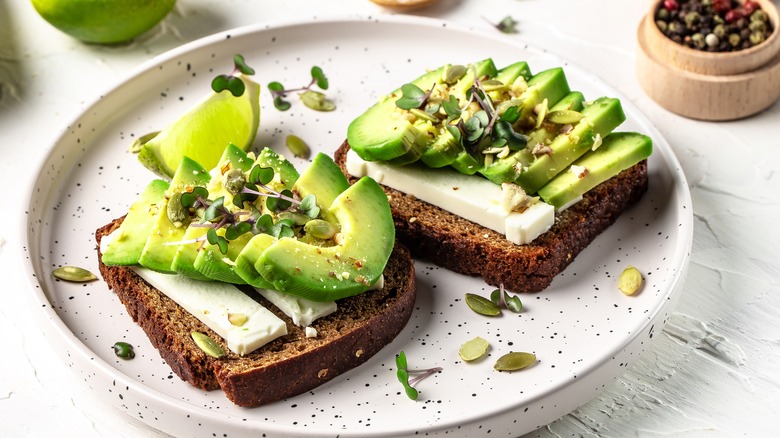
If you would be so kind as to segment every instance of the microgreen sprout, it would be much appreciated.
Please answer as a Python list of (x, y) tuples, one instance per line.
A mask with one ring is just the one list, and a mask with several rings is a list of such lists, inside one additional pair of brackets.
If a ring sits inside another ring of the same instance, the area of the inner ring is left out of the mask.
[(496, 23), (491, 22), (485, 18), (485, 20), (498, 30), (503, 33), (512, 34), (517, 33), (516, 27), (518, 23), (513, 17), (509, 16), (505, 16), (500, 22)]
[(499, 289), (497, 289), (492, 292), (490, 297), (491, 301), (499, 307), (504, 307), (515, 313), (520, 313), (523, 308), (522, 303), (520, 299), (517, 295), (512, 296), (507, 293), (504, 289), (503, 284), (499, 284)]
[[(205, 187), (197, 186), (177, 197), (172, 197), (169, 202), (179, 202), (188, 215), (201, 210), (202, 217), (200, 223), (190, 223), (194, 227), (207, 227), (206, 235), (188, 241), (166, 242), (166, 245), (175, 245), (207, 242), (212, 245), (216, 245), (222, 254), (227, 254), (229, 242), (247, 233), (257, 234), (264, 233), (276, 238), (287, 237), (294, 237), (297, 229), (302, 229), (306, 222), (318, 218), (320, 212), (315, 195), (309, 194), (299, 201), (291, 191), (286, 189), (278, 191), (267, 185), (274, 179), (275, 173), (273, 169), (256, 165), (250, 170), (248, 180), (244, 181), (242, 177), (229, 179), (234, 184), (241, 184), (236, 188), (232, 204), (239, 209), (233, 212), (225, 204), (225, 195), (214, 199), (209, 199), (209, 192)], [(260, 197), (265, 197), (265, 208), (277, 216), (275, 221), (273, 214), (259, 212), (254, 202)], [(290, 217), (304, 217), (303, 221), (290, 219)], [(219, 230), (225, 230), (220, 235)]]
[(214, 91), (218, 93), (225, 90), (230, 91), (233, 96), (238, 97), (244, 94), (245, 88), (245, 83), (235, 74), (240, 73), (246, 75), (253, 75), (256, 71), (247, 65), (243, 56), (239, 54), (233, 56), (234, 68), (230, 74), (222, 74), (215, 77), (212, 81), (211, 86)]
[[(491, 149), (507, 147), (511, 151), (523, 150), (527, 145), (527, 137), (521, 133), (516, 131), (513, 124), (519, 120), (522, 112), (521, 101), (507, 100), (497, 107), (471, 66), (475, 83), (466, 91), (465, 101), (462, 105), (455, 96), (449, 95), (438, 104), (426, 105), (435, 86), (426, 92), (411, 82), (400, 87), (402, 95), (395, 103), (398, 108), (404, 109), (419, 117), (424, 115), (426, 120), (441, 122), (457, 142), (461, 143), (467, 151), (473, 154), (482, 153), (487, 149)], [(474, 102), (478, 103), (480, 109), (467, 118), (462, 117), (465, 111)], [(447, 118), (439, 115), (441, 108)], [(491, 84), (492, 87), (499, 84)]]
[(290, 102), (284, 100), (288, 93), (299, 92), (299, 96), (304, 105), (314, 110), (321, 111), (331, 111), (335, 109), (335, 104), (322, 93), (311, 89), (315, 85), (322, 90), (327, 90), (329, 86), (328, 80), (321, 68), (317, 66), (313, 66), (310, 71), (311, 75), (311, 80), (308, 85), (299, 88), (287, 89), (279, 82), (275, 81), (268, 84), (268, 88), (272, 95), (274, 105), (279, 111), (287, 111), (291, 106)]
[[(406, 395), (412, 400), (416, 400), (418, 397), (418, 391), (412, 386), (416, 383), (432, 375), (442, 371), (442, 367), (434, 367), (429, 369), (419, 370), (410, 370), (409, 371), (405, 354), (402, 350), (396, 357), (397, 373), (397, 377), (398, 379), (404, 387)], [(410, 375), (415, 374), (416, 376), (410, 379)]]

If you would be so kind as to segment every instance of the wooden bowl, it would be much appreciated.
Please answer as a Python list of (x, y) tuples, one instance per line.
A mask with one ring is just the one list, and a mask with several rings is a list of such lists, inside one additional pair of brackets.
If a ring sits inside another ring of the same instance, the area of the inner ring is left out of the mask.
[(757, 0), (769, 17), (774, 29), (767, 40), (754, 47), (738, 51), (717, 53), (700, 51), (676, 43), (661, 33), (654, 21), (655, 13), (661, 1), (655, 2), (647, 15), (640, 23), (637, 34), (638, 42), (637, 71), (639, 81), (647, 94), (666, 109), (689, 118), (705, 120), (730, 120), (742, 118), (755, 114), (767, 108), (780, 98), (780, 17), (776, 8), (769, 0)]

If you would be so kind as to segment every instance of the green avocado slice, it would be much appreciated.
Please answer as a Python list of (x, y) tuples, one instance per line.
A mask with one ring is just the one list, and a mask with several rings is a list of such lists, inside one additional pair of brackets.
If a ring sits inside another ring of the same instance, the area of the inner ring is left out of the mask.
[(154, 227), (146, 243), (139, 259), (140, 265), (159, 272), (168, 273), (175, 273), (171, 266), (179, 245), (166, 244), (168, 242), (179, 242), (183, 239), (187, 228), (178, 224), (174, 224), (168, 217), (167, 209), (168, 201), (172, 195), (186, 191), (196, 186), (204, 186), (210, 179), (210, 174), (200, 164), (185, 156), (180, 163), (165, 194), (165, 200), (161, 203), (160, 208), (154, 220)]
[(381, 276), (394, 245), (395, 229), (386, 194), (373, 179), (364, 177), (340, 194), (328, 209), (341, 227), (334, 246), (316, 246), (291, 238), (283, 238), (268, 247), (256, 261), (255, 268), (276, 290), (316, 301), (329, 301), (359, 294), (367, 290)]
[(102, 262), (107, 265), (118, 265), (125, 266), (138, 264), (143, 249), (152, 231), (161, 203), (164, 199), (165, 192), (170, 185), (167, 181), (157, 179), (148, 184), (137, 200), (133, 203), (119, 228), (112, 233), (111, 240), (105, 247), (102, 253)]
[(579, 171), (567, 171), (559, 174), (539, 190), (538, 194), (547, 203), (559, 208), (568, 204), (594, 187), (648, 157), (652, 154), (652, 140), (645, 135), (631, 132), (618, 132), (607, 135), (604, 139), (601, 146), (594, 151), (590, 151), (574, 162), (572, 166), (580, 166)]
[[(237, 284), (243, 284), (247, 282), (235, 271), (236, 261), (244, 248), (252, 238), (252, 233), (246, 233), (230, 241), (226, 254), (222, 254), (216, 245), (205, 245), (200, 251), (194, 261), (194, 266), (196, 270), (209, 278), (220, 281)], [(284, 189), (291, 189), (298, 177), (298, 173), (294, 166), (282, 156), (268, 148), (264, 148), (258, 155), (254, 163), (247, 160), (237, 163), (237, 168), (247, 173), (254, 165), (273, 168), (277, 179), (268, 184), (273, 188), (280, 191)], [(216, 197), (224, 195), (226, 204), (232, 204), (232, 196), (222, 186), (221, 181), (211, 185), (214, 192), (211, 196)], [(265, 208), (265, 198), (258, 198), (256, 204), (262, 213), (268, 212)], [(220, 229), (216, 233), (222, 237), (225, 233), (225, 229)], [(234, 151), (236, 155), (240, 151)]]
[(549, 145), (549, 152), (540, 154), (520, 172), (515, 182), (522, 187), (528, 193), (535, 193), (556, 175), (566, 169), (573, 162), (593, 147), (597, 137), (603, 138), (626, 119), (619, 99), (603, 97), (596, 100), (582, 110), (583, 118), (576, 124), (570, 132), (556, 136)]
[[(425, 144), (427, 135), (398, 113), (396, 117), (392, 116), (396, 110), (396, 102), (402, 95), (400, 88), (381, 98), (382, 99), (349, 124), (347, 138), (350, 145), (355, 151), (365, 159), (375, 161), (387, 161), (404, 157), (403, 161), (408, 162), (416, 161), (421, 152), (421, 144)], [(424, 90), (430, 90), (431, 86), (442, 82), (442, 74), (448, 66), (444, 66), (420, 76), (411, 82)]]

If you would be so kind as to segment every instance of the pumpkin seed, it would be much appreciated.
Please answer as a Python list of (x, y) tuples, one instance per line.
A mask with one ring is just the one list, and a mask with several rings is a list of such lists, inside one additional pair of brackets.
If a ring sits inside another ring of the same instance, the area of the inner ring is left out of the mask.
[(467, 361), (472, 361), (480, 358), (486, 353), (489, 346), (488, 342), (484, 339), (478, 336), (470, 340), (465, 343), (460, 347), (459, 354), (462, 360)]
[(335, 236), (339, 229), (334, 225), (324, 220), (319, 219), (311, 220), (304, 225), (304, 231), (308, 234), (316, 238), (323, 239), (329, 239)]
[(547, 115), (549, 110), (548, 105), (548, 100), (545, 98), (541, 103), (537, 104), (534, 108), (535, 113), (537, 114), (537, 118), (535, 128), (539, 128)]
[(97, 278), (93, 273), (83, 268), (72, 266), (66, 266), (55, 269), (52, 274), (55, 278), (66, 281), (75, 282), (88, 282), (96, 280)]
[(216, 358), (220, 358), (226, 355), (224, 351), (217, 342), (207, 335), (200, 332), (194, 331), (191, 332), (191, 336), (194, 341), (199, 348), (205, 353), (210, 356)]
[(536, 362), (537, 358), (533, 353), (521, 352), (511, 352), (500, 357), (494, 365), (494, 369), (498, 371), (516, 371), (527, 367)]
[(415, 108), (409, 110), (409, 112), (419, 118), (430, 121), (435, 123), (439, 123), (439, 119), (435, 116), (425, 111)]
[(295, 225), (300, 226), (304, 225), (312, 219), (309, 216), (303, 213), (290, 211), (286, 211), (278, 214), (278, 220), (290, 220)]
[(311, 153), (309, 146), (299, 137), (291, 134), (286, 137), (286, 145), (288, 149), (292, 152), (295, 157), (298, 157), (308, 159)]
[(449, 84), (453, 84), (463, 77), (467, 73), (467, 68), (462, 65), (452, 65), (446, 69), (442, 79), (445, 83)]
[(326, 112), (335, 110), (336, 106), (332, 101), (326, 98), (325, 94), (319, 92), (313, 91), (306, 91), (299, 94), (300, 99), (301, 99), (305, 106), (317, 111), (322, 111)]
[(133, 359), (135, 356), (134, 351), (132, 345), (125, 342), (120, 342), (115, 343), (112, 347), (116, 356), (125, 359)]
[(167, 203), (166, 210), (167, 216), (170, 222), (177, 228), (185, 227), (189, 224), (190, 220), (188, 209), (184, 207), (181, 200), (182, 196), (181, 191), (173, 194)]
[(239, 327), (244, 325), (247, 321), (249, 317), (245, 314), (241, 313), (228, 313), (228, 320), (231, 324), (231, 325)]
[(642, 275), (638, 269), (633, 266), (626, 267), (621, 274), (618, 281), (618, 287), (623, 294), (627, 295), (633, 295), (641, 288), (643, 279)]
[(223, 176), (223, 185), (228, 192), (235, 196), (242, 191), (246, 183), (246, 178), (244, 172), (239, 169), (229, 169)]
[(499, 80), (495, 79), (488, 79), (490, 80), (481, 81), (481, 85), (486, 92), (497, 91), (506, 89), (508, 87), (504, 83)]
[(547, 120), (550, 122), (563, 125), (566, 124), (572, 124), (580, 121), (584, 117), (582, 113), (576, 111), (570, 110), (559, 110), (557, 111), (551, 111), (547, 116)]
[(466, 293), (465, 298), (466, 304), (474, 311), (482, 315), (489, 316), (495, 316), (500, 314), (500, 309), (498, 306), (488, 299), (478, 295), (469, 293)]

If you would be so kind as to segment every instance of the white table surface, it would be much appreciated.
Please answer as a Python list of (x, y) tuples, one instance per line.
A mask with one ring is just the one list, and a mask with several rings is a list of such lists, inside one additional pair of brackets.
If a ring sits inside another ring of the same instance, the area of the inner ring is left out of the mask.
[[(586, 405), (528, 436), (552, 437), (631, 436), (658, 437), (777, 436), (776, 422), (780, 411), (780, 236), (777, 225), (780, 209), (780, 103), (749, 119), (724, 123), (694, 122), (663, 110), (643, 93), (637, 82), (635, 70), (636, 27), (649, 6), (648, 0), (442, 0), (439, 5), (413, 13), (489, 29), (486, 19), (497, 21), (509, 14), (519, 21), (517, 39), (544, 48), (587, 68), (623, 93), (648, 116), (670, 143), (685, 171), (693, 197), (695, 229), (691, 261), (680, 302), (662, 334), (627, 372)], [(29, 279), (20, 273), (24, 261), (21, 232), (26, 200), (18, 187), (26, 183), (68, 121), (144, 61), (187, 42), (237, 26), (318, 16), (369, 15), (387, 12), (367, 0), (181, 0), (162, 24), (130, 45), (111, 47), (85, 45), (55, 30), (38, 16), (27, 0), (0, 1), (0, 185), (3, 189), (4, 211), (0, 216), (0, 271), (2, 275), (0, 314), (0, 436), (157, 437), (160, 433), (111, 406), (105, 405), (56, 355), (38, 327), (25, 294), (30, 293)]]

